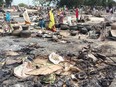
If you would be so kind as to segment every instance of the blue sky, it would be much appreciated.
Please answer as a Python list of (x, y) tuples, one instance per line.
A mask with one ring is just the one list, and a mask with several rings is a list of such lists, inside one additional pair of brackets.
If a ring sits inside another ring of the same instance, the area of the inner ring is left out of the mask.
[(13, 5), (18, 5), (20, 3), (24, 3), (28, 5), (28, 4), (31, 5), (32, 5), (32, 1), (34, 0), (13, 0), (13, 4), (12, 2)]

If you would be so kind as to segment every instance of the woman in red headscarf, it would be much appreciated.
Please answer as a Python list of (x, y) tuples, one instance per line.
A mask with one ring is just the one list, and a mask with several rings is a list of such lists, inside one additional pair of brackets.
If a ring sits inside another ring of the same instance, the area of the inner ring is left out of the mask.
[(78, 23), (79, 12), (77, 7), (75, 13), (76, 11), (76, 20)]

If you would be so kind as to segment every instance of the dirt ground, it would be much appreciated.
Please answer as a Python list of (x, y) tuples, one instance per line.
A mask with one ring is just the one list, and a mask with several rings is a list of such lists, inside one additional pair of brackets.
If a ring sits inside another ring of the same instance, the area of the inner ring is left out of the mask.
[[(12, 69), (16, 67), (22, 63), (20, 59), (28, 55), (34, 55), (35, 57), (42, 58), (43, 56), (43, 59), (46, 58), (53, 52), (57, 53), (67, 60), (73, 59), (72, 60), (76, 59), (75, 65), (86, 71), (86, 69), (84, 67), (88, 66), (85, 64), (86, 60), (88, 64), (89, 61), (91, 65), (91, 62), (89, 60), (85, 59), (78, 59), (79, 55), (80, 57), (80, 52), (81, 52), (83, 48), (88, 48), (86, 47), (90, 46), (94, 52), (98, 52), (98, 53), (103, 55), (106, 57), (110, 57), (110, 59), (108, 58), (106, 58), (108, 63), (109, 62), (112, 63), (111, 59), (113, 59), (113, 62), (116, 63), (116, 41), (112, 41), (107, 39), (105, 41), (101, 41), (98, 39), (90, 39), (89, 40), (88, 35), (80, 34), (75, 35), (77, 36), (71, 36), (69, 30), (58, 30), (62, 36), (62, 38), (61, 39), (57, 39), (56, 34), (57, 33), (53, 32), (47, 30), (35, 29), (32, 27), (33, 28), (29, 31), (33, 32), (31, 37), (26, 38), (22, 37), (19, 37), (11, 35), (1, 35), (0, 38), (0, 72), (0, 83), (1, 81), (0, 87), (60, 87), (62, 86), (54, 86), (42, 84), (42, 86), (39, 86), (39, 80), (38, 81), (39, 76), (35, 76), (34, 79), (31, 79), (31, 75), (28, 79), (20, 79), (13, 75)], [(110, 87), (116, 87), (115, 86), (115, 80), (116, 74), (115, 67), (113, 70), (115, 71), (110, 70), (110, 67), (107, 68), (109, 69), (103, 69), (103, 71), (100, 71), (100, 77), (95, 74), (96, 77), (101, 78), (97, 80), (101, 81), (100, 83), (104, 82), (105, 83), (100, 85), (98, 85), (96, 81), (97, 81), (96, 78), (90, 76), (90, 78), (86, 78), (87, 82), (85, 81), (83, 82), (79, 80), (78, 82), (80, 86), (74, 86), (68, 85), (62, 87), (108, 87), (110, 86), (104, 86), (104, 84), (106, 85), (110, 82), (108, 78), (106, 81), (106, 77), (104, 75), (105, 81), (101, 79), (103, 73), (107, 74), (106, 76), (110, 76), (114, 79)], [(105, 19), (101, 18), (91, 17), (91, 21), (87, 23), (98, 23), (99, 23)], [(43, 31), (48, 32), (41, 37), (34, 36), (36, 35), (36, 33), (40, 32)], [(17, 52), (20, 55), (16, 56), (13, 56), (13, 54), (14, 53), (11, 53), (12, 55), (6, 54), (8, 52)], [(106, 62), (105, 60), (101, 61), (100, 59), (100, 63), (98, 61), (98, 64), (101, 68), (102, 66), (104, 67), (103, 63)], [(67, 82), (71, 82), (69, 79), (68, 80), (66, 75), (65, 78), (66, 76), (65, 80), (66, 80), (65, 84), (70, 84)], [(2, 64), (4, 60), (6, 61), (5, 66), (2, 66)], [(38, 85), (36, 86), (31, 86), (31, 85), (35, 83), (38, 83)], [(89, 84), (86, 86), (86, 83), (89, 83), (87, 79), (91, 79)], [(64, 80), (62, 76), (58, 76), (61, 77), (60, 80)], [(80, 61), (84, 62), (84, 64), (82, 63), (82, 68), (81, 65)], [(94, 64), (92, 61), (92, 63), (93, 65), (91, 66), (93, 69)], [(113, 73), (114, 77), (112, 77), (111, 73)], [(111, 68), (113, 66), (112, 64)], [(108, 79), (109, 82), (107, 82)], [(10, 75), (9, 73), (10, 70)], [(27, 84), (29, 85), (25, 85), (26, 84)]]

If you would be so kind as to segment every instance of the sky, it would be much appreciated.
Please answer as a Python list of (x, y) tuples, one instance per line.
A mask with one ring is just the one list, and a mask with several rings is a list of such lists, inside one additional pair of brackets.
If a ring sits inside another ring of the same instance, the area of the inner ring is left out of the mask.
[[(28, 5), (33, 5), (33, 0), (13, 0), (12, 6), (13, 5), (18, 5), (20, 3), (24, 3)], [(55, 4), (51, 4), (50, 6), (55, 6)]]
[(24, 3), (28, 5), (32, 5), (32, 1), (34, 0), (13, 0), (13, 4), (12, 2), (13, 5), (18, 5), (20, 3)]

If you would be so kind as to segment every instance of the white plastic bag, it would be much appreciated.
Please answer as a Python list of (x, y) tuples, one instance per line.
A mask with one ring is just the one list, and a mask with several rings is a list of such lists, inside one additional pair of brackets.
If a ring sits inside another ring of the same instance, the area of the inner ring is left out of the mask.
[(64, 61), (64, 59), (60, 56), (57, 54), (53, 52), (53, 54), (52, 52), (49, 56), (49, 60), (53, 63), (56, 64), (58, 64), (62, 61)]

